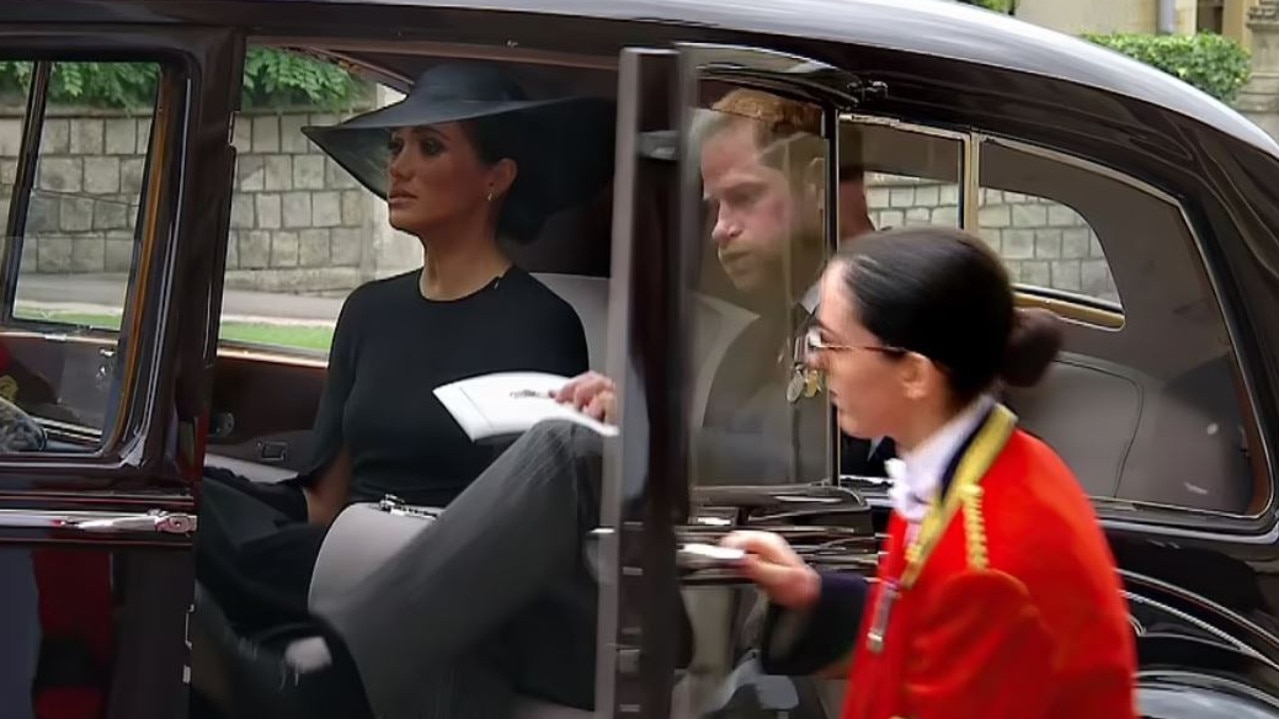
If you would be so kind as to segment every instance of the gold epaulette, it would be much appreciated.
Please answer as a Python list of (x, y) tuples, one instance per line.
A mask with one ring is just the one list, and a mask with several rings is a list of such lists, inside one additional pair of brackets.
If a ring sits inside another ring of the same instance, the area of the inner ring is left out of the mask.
[(997, 404), (988, 415), (960, 460), (949, 488), (942, 500), (931, 505), (915, 538), (906, 549), (906, 566), (900, 583), (907, 589), (914, 584), (956, 513), (963, 509), (967, 558), (970, 567), (985, 568), (988, 562), (984, 517), (981, 507), (982, 493), (980, 482), (992, 466), (1010, 438), (1016, 425), (1016, 416), (1005, 407)]
[(985, 569), (988, 563), (984, 519), (982, 512), (981, 501), (983, 491), (979, 484), (968, 488), (962, 499), (964, 516), (967, 559), (969, 567), (975, 569)]

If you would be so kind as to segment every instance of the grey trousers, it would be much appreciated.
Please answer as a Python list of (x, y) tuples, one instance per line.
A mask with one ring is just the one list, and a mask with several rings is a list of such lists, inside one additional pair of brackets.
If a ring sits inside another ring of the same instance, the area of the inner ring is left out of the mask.
[(341, 636), (359, 672), (370, 705), (378, 719), (499, 719), (510, 714), (513, 696), (525, 694), (586, 709), (593, 708), (597, 602), (596, 584), (584, 564), (583, 539), (598, 524), (603, 440), (593, 432), (568, 422), (545, 422), (526, 432), (433, 521), (355, 590), (311, 607)]

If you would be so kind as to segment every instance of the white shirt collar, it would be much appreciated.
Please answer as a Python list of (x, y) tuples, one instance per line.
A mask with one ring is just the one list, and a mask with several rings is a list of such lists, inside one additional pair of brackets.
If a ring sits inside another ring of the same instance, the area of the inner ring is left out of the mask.
[(935, 499), (948, 465), (967, 437), (976, 430), (987, 409), (994, 404), (994, 399), (988, 395), (982, 395), (938, 430), (923, 441), (912, 452), (903, 452), (900, 458), (885, 461), (885, 468), (893, 483), (889, 491), (895, 509), (908, 521), (913, 523), (921, 521), (927, 512), (930, 503)]
[(818, 305), (820, 298), (820, 281), (810, 286), (801, 299), (801, 305), (810, 315), (814, 314)]

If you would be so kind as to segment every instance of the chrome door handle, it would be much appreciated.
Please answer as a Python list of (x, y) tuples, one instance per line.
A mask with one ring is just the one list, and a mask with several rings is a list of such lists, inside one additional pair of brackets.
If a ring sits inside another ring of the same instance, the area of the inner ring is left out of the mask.
[(129, 515), (80, 520), (71, 524), (75, 529), (91, 532), (127, 532), (150, 531), (168, 534), (192, 534), (196, 529), (198, 522), (196, 516), (183, 513), (171, 513), (154, 510), (145, 514)]
[(97, 534), (151, 532), (166, 534), (185, 535), (194, 533), (198, 526), (198, 518), (192, 514), (154, 510), (144, 513), (73, 511), (57, 512), (18, 510), (0, 510), (0, 527), (27, 528), (38, 528), (79, 531)]

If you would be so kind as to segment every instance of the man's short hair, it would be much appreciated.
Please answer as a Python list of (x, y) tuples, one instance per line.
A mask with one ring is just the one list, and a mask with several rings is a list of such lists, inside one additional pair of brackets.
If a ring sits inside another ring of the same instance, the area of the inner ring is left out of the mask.
[[(750, 120), (756, 129), (756, 146), (764, 150), (800, 137), (820, 138), (822, 133), (822, 109), (814, 104), (782, 97), (774, 94), (750, 88), (738, 88), (726, 94), (710, 107), (718, 114), (699, 134), (703, 140), (725, 129), (739, 119)], [(863, 173), (861, 132), (852, 123), (840, 123), (839, 179), (860, 179)]]

